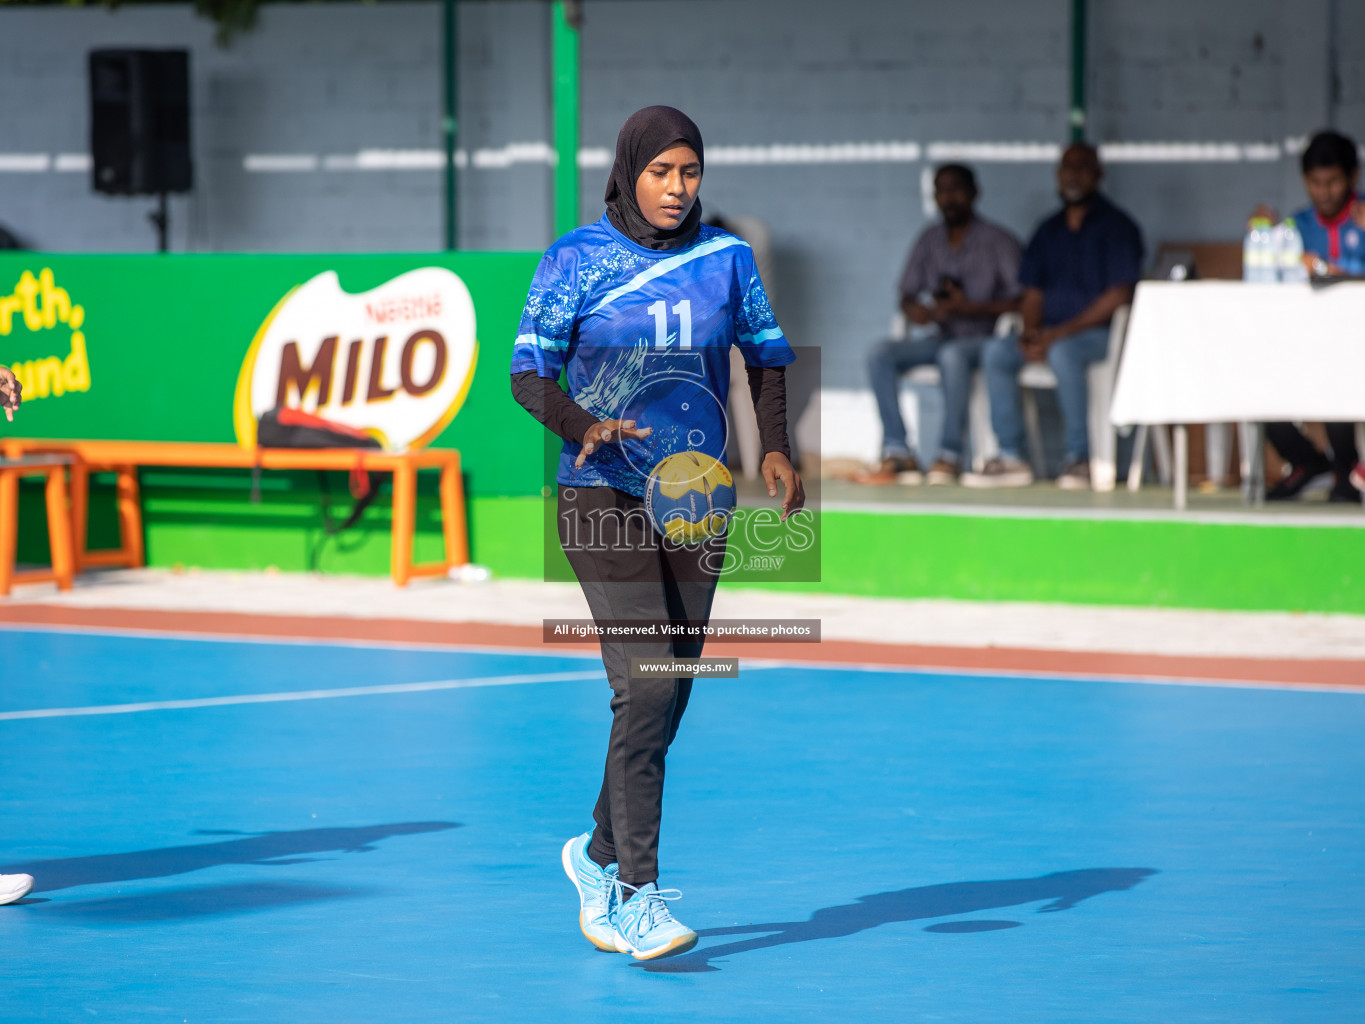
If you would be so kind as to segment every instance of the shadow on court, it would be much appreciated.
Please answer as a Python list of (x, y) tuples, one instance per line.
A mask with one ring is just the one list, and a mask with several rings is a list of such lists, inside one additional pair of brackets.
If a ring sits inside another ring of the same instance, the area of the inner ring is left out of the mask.
[(49, 892), (78, 886), (173, 876), (222, 865), (251, 864), (275, 866), (313, 862), (322, 854), (371, 852), (376, 848), (372, 844), (391, 837), (448, 830), (461, 826), (451, 822), (411, 822), (349, 828), (324, 828), (254, 834), (210, 832), (200, 834), (245, 836), (223, 841), (132, 852), (9, 864), (0, 869), (4, 873), (26, 873), (35, 877), (34, 892)]
[(127, 924), (131, 925), (195, 919), (256, 912), (290, 906), (370, 895), (373, 890), (316, 885), (304, 883), (261, 882), (185, 887), (168, 890), (91, 899), (44, 901), (51, 905), (43, 912), (60, 920), (98, 926)]
[[(702, 939), (743, 934), (755, 937), (698, 949), (677, 957), (643, 965), (650, 972), (677, 973), (717, 971), (710, 961), (737, 954), (800, 942), (846, 936), (886, 924), (938, 918), (1048, 901), (1038, 912), (1065, 911), (1096, 895), (1130, 889), (1158, 871), (1148, 868), (1097, 868), (1055, 873), (1034, 878), (953, 883), (906, 889), (857, 898), (857, 903), (819, 909), (807, 921), (762, 923), (698, 930)], [(1017, 926), (1017, 921), (958, 922), (958, 927), (931, 926), (925, 930), (961, 932), (996, 930)]]

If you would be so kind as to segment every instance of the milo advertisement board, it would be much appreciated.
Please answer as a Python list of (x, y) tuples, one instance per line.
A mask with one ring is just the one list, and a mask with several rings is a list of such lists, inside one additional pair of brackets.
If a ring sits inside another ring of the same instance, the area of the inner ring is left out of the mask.
[(23, 385), (25, 403), (15, 422), (2, 428), (11, 436), (253, 444), (260, 414), (283, 405), (367, 432), (390, 452), (431, 445), (460, 448), (471, 492), (539, 494), (538, 427), (511, 401), (506, 377), (510, 349), (538, 253), (452, 253), (408, 255), (259, 255), (151, 256), (0, 254), (0, 364), (10, 365)]
[[(22, 387), (24, 400), (32, 402), (90, 391), (90, 371), (84, 331), (85, 309), (80, 303), (74, 302), (66, 289), (58, 286), (52, 268), (44, 267), (36, 273), (25, 268), (14, 283), (12, 293), (0, 297), (0, 366), (6, 359)], [(9, 353), (28, 355), (28, 359), (18, 359)]]

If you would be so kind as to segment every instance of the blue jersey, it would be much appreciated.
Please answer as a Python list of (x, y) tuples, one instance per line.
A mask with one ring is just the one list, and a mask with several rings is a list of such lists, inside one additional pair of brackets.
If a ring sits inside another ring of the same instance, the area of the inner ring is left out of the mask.
[(1347, 274), (1365, 274), (1365, 231), (1352, 218), (1360, 200), (1353, 197), (1332, 222), (1323, 221), (1313, 208), (1309, 207), (1294, 214), (1292, 218), (1302, 238), (1305, 253), (1310, 253), (1339, 267)]
[(746, 241), (706, 224), (686, 248), (658, 251), (637, 245), (616, 230), (604, 215), (597, 223), (571, 231), (548, 249), (535, 274), (514, 347), (510, 373), (535, 370), (539, 376), (557, 380), (564, 370), (570, 397), (599, 419), (626, 419), (653, 430), (649, 437), (599, 446), (580, 469), (573, 467), (582, 443), (564, 442), (556, 478), (561, 485), (610, 486), (641, 497), (650, 471), (667, 455), (694, 449), (724, 460), (728, 426), (726, 406), (730, 381), (730, 347), (739, 344), (747, 365), (784, 366), (796, 358), (773, 315)]

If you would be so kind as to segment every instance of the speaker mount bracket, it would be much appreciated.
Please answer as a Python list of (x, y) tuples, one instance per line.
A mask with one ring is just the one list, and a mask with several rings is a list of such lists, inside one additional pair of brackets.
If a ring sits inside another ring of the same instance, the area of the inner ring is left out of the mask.
[(157, 231), (158, 243), (158, 252), (163, 253), (168, 252), (168, 210), (167, 193), (163, 191), (158, 194), (158, 207), (148, 214), (148, 218), (152, 223)]

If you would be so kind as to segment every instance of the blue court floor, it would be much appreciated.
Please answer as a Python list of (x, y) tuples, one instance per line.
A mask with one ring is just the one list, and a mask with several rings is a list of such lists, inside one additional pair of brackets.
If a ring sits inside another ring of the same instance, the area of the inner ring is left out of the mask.
[(589, 827), (609, 722), (606, 682), (593, 658), (0, 630), (0, 871), (34, 874), (31, 898), (0, 910), (0, 1020), (231, 1022), (565, 1021), (1347, 1022), (1365, 1015), (1365, 694), (754, 665), (739, 680), (699, 682), (669, 763), (661, 881), (685, 892), (675, 912), (703, 936), (695, 952), (648, 966), (591, 949), (576, 929), (576, 898), (558, 863), (562, 842)]

